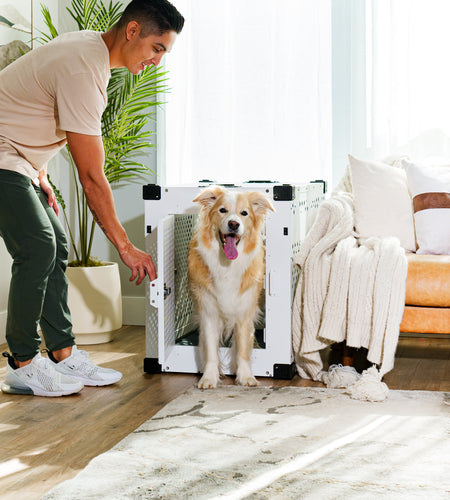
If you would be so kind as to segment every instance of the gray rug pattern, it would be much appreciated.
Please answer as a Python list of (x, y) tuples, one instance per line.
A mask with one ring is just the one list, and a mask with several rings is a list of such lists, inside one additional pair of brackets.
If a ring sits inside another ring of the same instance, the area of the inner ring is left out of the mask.
[(222, 386), (215, 390), (203, 391), (193, 388), (176, 399), (109, 451), (97, 457), (74, 478), (61, 484), (45, 495), (44, 499), (232, 499), (248, 498), (261, 500), (288, 499), (450, 499), (450, 410), (448, 394), (440, 392), (406, 391), (391, 391), (387, 400), (381, 404), (353, 400), (342, 390), (288, 387), (282, 388), (249, 388)]

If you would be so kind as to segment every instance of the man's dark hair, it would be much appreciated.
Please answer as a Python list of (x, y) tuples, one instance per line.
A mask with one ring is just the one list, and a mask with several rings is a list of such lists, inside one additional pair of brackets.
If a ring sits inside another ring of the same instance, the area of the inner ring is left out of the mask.
[(161, 35), (169, 31), (175, 31), (177, 34), (180, 33), (184, 25), (184, 18), (174, 6), (167, 0), (132, 0), (125, 9), (117, 24), (119, 29), (127, 26), (130, 21), (137, 21), (141, 27), (141, 37), (145, 37), (151, 35)]

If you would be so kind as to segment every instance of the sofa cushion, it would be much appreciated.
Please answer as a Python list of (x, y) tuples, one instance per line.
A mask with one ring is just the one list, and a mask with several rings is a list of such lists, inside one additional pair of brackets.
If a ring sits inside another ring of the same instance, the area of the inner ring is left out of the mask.
[(406, 172), (401, 168), (395, 167), (382, 162), (361, 160), (349, 155), (349, 159), (354, 199), (355, 228), (360, 238), (365, 239), (371, 237), (387, 237), (394, 236), (399, 238), (401, 246), (407, 250), (415, 252), (416, 248), (412, 201), (407, 185)]
[(405, 304), (410, 305), (436, 307), (450, 307), (450, 255), (429, 255), (407, 254), (408, 262), (408, 271), (406, 285), (406, 295)]
[(403, 160), (403, 164), (406, 170), (408, 184), (413, 200), (415, 228), (418, 247), (417, 254), (450, 254), (450, 165), (442, 165), (434, 166), (430, 165), (422, 166)]
[(450, 308), (429, 307), (411, 306), (406, 306), (404, 312), (402, 321), (400, 327), (400, 331), (406, 333), (417, 333), (440, 334), (450, 334)]

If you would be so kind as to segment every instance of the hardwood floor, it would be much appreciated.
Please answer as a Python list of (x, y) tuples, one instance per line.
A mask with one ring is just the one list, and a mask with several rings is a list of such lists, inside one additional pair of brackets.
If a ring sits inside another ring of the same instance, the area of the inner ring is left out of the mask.
[[(61, 398), (48, 398), (0, 394), (0, 498), (5, 499), (21, 497), (29, 500), (36, 499), (59, 483), (76, 475), (91, 459), (110, 448), (157, 412), (166, 404), (199, 380), (197, 375), (183, 374), (148, 375), (143, 373), (144, 343), (144, 327), (123, 327), (109, 344), (81, 347), (89, 352), (92, 360), (96, 363), (122, 371), (125, 377), (115, 386), (100, 388), (84, 388), (80, 394)], [(402, 337), (399, 342), (394, 370), (386, 375), (384, 379), (391, 389), (450, 391), (450, 338), (416, 338)], [(283, 381), (268, 379), (259, 379), (261, 385), (319, 386), (323, 384), (300, 379), (297, 375), (293, 380)], [(0, 380), (4, 379), (7, 364), (3, 363), (0, 369)], [(232, 384), (233, 378), (225, 376), (223, 383)], [(3, 352), (8, 346), (2, 345)]]

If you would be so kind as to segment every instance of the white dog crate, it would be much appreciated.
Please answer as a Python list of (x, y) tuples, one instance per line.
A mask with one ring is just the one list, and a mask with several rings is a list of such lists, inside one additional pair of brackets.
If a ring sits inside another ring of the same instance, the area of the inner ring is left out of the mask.
[[(146, 334), (146, 357), (144, 361), (144, 371), (148, 373), (170, 372), (201, 373), (203, 368), (198, 345), (198, 331), (188, 285), (187, 264), (188, 248), (200, 207), (191, 201), (210, 183), (205, 182), (197, 186), (171, 186), (147, 185), (142, 188), (145, 203), (146, 251), (151, 254), (157, 269), (158, 278), (147, 285)], [(256, 328), (257, 345), (253, 350), (251, 361), (253, 374), (257, 376), (291, 379), (295, 373), (291, 336), (291, 308), (298, 276), (297, 266), (293, 262), (293, 258), (313, 221), (318, 206), (324, 198), (325, 182), (315, 181), (309, 184), (291, 185), (261, 182), (246, 183), (238, 186), (224, 186), (231, 190), (264, 192), (272, 199), (275, 210), (266, 216), (265, 233), (266, 257), (264, 318)], [(232, 346), (220, 347), (221, 369), (224, 374), (235, 374)]]

